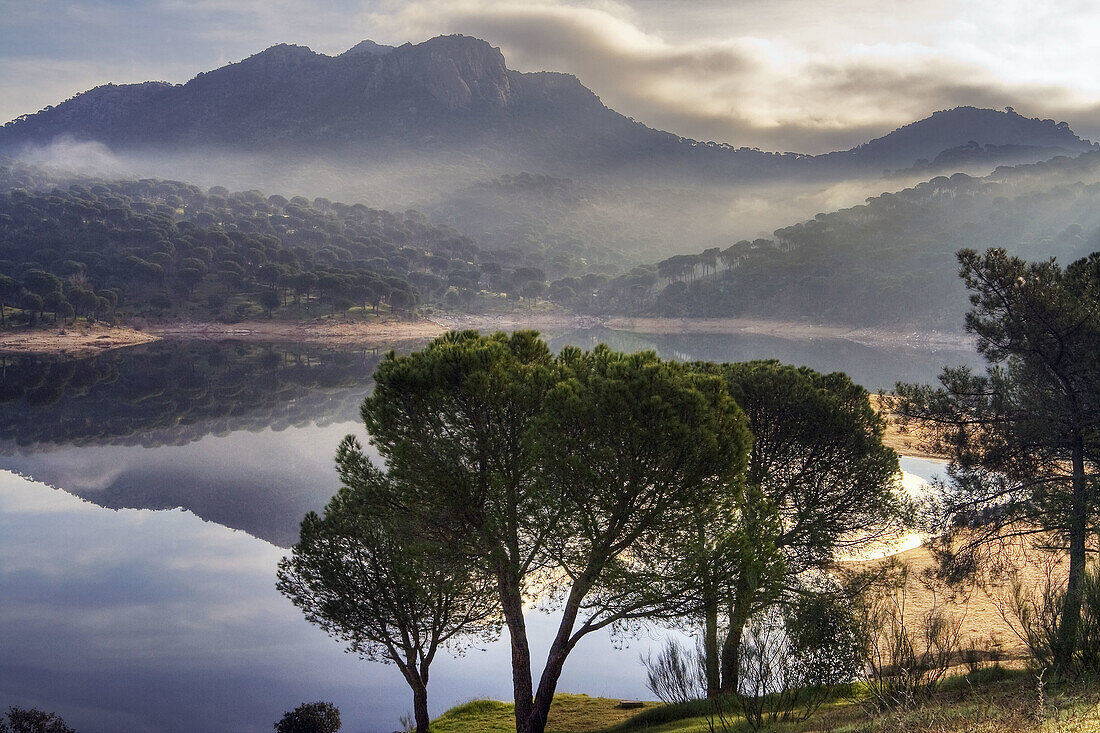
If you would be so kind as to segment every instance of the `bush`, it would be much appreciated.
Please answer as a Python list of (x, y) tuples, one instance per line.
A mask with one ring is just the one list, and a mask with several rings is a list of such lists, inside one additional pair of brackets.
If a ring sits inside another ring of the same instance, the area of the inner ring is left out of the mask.
[(895, 589), (867, 602), (864, 610), (863, 631), (869, 650), (864, 682), (869, 693), (868, 704), (878, 712), (893, 708), (908, 708), (932, 696), (959, 656), (960, 644), (960, 622), (936, 604), (914, 619), (906, 615), (904, 584), (907, 572)]
[(278, 293), (273, 290), (263, 290), (259, 295), (259, 302), (261, 306), (267, 313), (269, 317), (274, 309), (281, 305), (282, 300)]
[(1055, 662), (1066, 589), (1065, 581), (1054, 581), (1049, 573), (1043, 586), (1036, 592), (1028, 592), (1018, 580), (1013, 580), (1006, 610), (1002, 609), (1003, 614), (1027, 649), (1033, 666), (1038, 670), (1050, 668), (1069, 678), (1100, 674), (1100, 567), (1094, 566), (1086, 570), (1081, 581), (1082, 606), (1080, 623), (1069, 664), (1059, 666)]
[(754, 731), (776, 720), (806, 720), (830, 697), (838, 686), (852, 681), (862, 665), (866, 647), (863, 640), (862, 629), (851, 607), (837, 587), (798, 596), (784, 611), (768, 613), (750, 623), (744, 638), (740, 663), (741, 692), (738, 699), (748, 724)]
[(320, 701), (300, 705), (292, 711), (285, 713), (281, 720), (274, 725), (275, 733), (336, 733), (341, 727), (340, 712), (332, 703)]
[(827, 687), (852, 682), (862, 668), (866, 653), (866, 643), (862, 630), (851, 603), (837, 587), (799, 596), (788, 609), (785, 621), (792, 661), (791, 672), (800, 686)]
[(253, 319), (263, 314), (262, 309), (250, 302), (245, 302), (237, 305), (233, 310), (233, 314), (239, 318), (244, 319)]
[(6, 726), (0, 719), (0, 733), (52, 733), (75, 733), (75, 730), (69, 727), (62, 718), (53, 713), (48, 713), (35, 709), (24, 709), (16, 707), (9, 707), (7, 714), (8, 722)]
[(730, 731), (739, 725), (739, 711), (754, 731), (776, 720), (807, 720), (840, 686), (853, 681), (862, 665), (867, 652), (863, 629), (850, 602), (839, 587), (830, 584), (817, 590), (803, 592), (782, 610), (773, 608), (754, 618), (745, 631), (740, 652), (740, 691), (735, 694), (701, 700), (706, 694), (705, 654), (699, 644), (692, 648), (670, 638), (656, 657), (648, 654), (640, 659), (647, 670), (647, 688), (667, 705), (680, 707), (699, 704), (711, 730)]
[(172, 306), (172, 300), (166, 293), (158, 292), (151, 295), (148, 301), (151, 307), (157, 310), (162, 311), (170, 309)]
[(672, 638), (667, 638), (664, 646), (655, 658), (649, 653), (640, 659), (646, 670), (646, 686), (658, 699), (667, 704), (685, 703), (702, 698), (705, 694), (705, 669), (704, 656), (699, 648), (689, 648)]

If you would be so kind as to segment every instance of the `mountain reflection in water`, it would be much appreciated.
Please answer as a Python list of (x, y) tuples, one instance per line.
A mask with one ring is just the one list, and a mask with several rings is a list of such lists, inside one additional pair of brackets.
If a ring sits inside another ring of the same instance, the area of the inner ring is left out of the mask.
[[(81, 733), (269, 732), (282, 713), (305, 701), (330, 700), (340, 708), (349, 733), (389, 733), (412, 705), (407, 685), (393, 667), (358, 660), (303, 617), (274, 587), (276, 565), (284, 550), (181, 511), (107, 510), (5, 471), (0, 473), (0, 704), (55, 710)], [(512, 692), (506, 640), (455, 659), (443, 653), (433, 665), (430, 698), (432, 714), (474, 697), (508, 698)], [(638, 638), (630, 649), (617, 653), (608, 634), (595, 634), (579, 646), (562, 679), (562, 690), (621, 697), (643, 696), (642, 670), (635, 655), (652, 641)], [(529, 625), (533, 647), (545, 654), (553, 634), (553, 617), (531, 611)]]
[(356, 419), (358, 405), (367, 391), (368, 382), (384, 350), (321, 349), (291, 345), (195, 342), (161, 342), (112, 352), (86, 359), (62, 361), (31, 357), (0, 357), (0, 441), (35, 450), (48, 445), (181, 445), (210, 434), (224, 435), (234, 431), (273, 429)]
[(358, 405), (370, 390), (370, 377), (383, 351), (324, 350), (287, 345), (205, 343), (160, 343), (73, 362), (8, 358), (0, 374), (0, 390), (7, 400), (0, 413), (0, 465), (110, 508), (189, 509), (201, 517), (286, 547), (296, 541), (299, 523), (305, 512), (322, 508), (338, 487), (332, 460), (337, 443), (347, 433), (357, 431)]

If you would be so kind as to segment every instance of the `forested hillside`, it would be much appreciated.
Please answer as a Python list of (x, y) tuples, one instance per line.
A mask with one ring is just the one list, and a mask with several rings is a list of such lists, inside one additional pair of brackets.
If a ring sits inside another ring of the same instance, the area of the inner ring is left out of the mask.
[(472, 182), (449, 195), (416, 207), (434, 221), (449, 225), (476, 238), (484, 249), (498, 251), (514, 249), (545, 259), (537, 263), (553, 278), (564, 272), (569, 274), (593, 272), (615, 275), (635, 264), (656, 259), (669, 250), (664, 231), (670, 210), (677, 209), (695, 241), (708, 241), (720, 236), (716, 223), (700, 213), (691, 225), (692, 206), (713, 206), (716, 202), (699, 190), (627, 191), (594, 183), (523, 172)]
[(811, 320), (817, 322), (959, 329), (967, 303), (954, 254), (961, 248), (1005, 247), (1009, 252), (1034, 261), (1055, 257), (1066, 264), (1100, 247), (1100, 153), (1089, 153), (1074, 159), (1060, 158), (1044, 163), (999, 169), (988, 177), (976, 178), (961, 174), (936, 178), (909, 189), (870, 198), (866, 204), (826, 214), (775, 231), (773, 237), (740, 242), (691, 255), (677, 255), (611, 280), (564, 278), (550, 284), (551, 296), (572, 307), (591, 312), (703, 317), (748, 317)]
[[(117, 181), (62, 177), (20, 163), (0, 161), (0, 300), (24, 322), (85, 316), (106, 319), (140, 316), (232, 321), (265, 315), (293, 319), (338, 313), (407, 315), (421, 302), (473, 312), (496, 303), (547, 298), (568, 309), (591, 314), (790, 319), (825, 323), (958, 330), (967, 301), (956, 275), (955, 251), (999, 246), (1028, 259), (1055, 257), (1066, 263), (1100, 247), (1100, 151), (1036, 164), (1000, 168), (983, 179), (955, 173), (774, 231), (773, 236), (722, 244), (695, 254), (680, 254), (624, 272), (640, 251), (661, 252), (663, 239), (637, 240), (647, 218), (661, 213), (615, 206), (615, 194), (598, 186), (542, 175), (516, 174), (478, 182), (428, 212), (432, 218), (413, 210), (398, 214), (357, 204), (210, 188), (161, 180)], [(618, 208), (622, 231), (590, 212)]]
[[(488, 252), (455, 230), (431, 225), (415, 210), (401, 214), (320, 199), (290, 198), (253, 191), (231, 193), (220, 186), (206, 191), (185, 183), (158, 180), (108, 181), (93, 179), (61, 181), (36, 168), (0, 160), (0, 301), (19, 310), (20, 319), (33, 323), (48, 313), (61, 322), (79, 315), (100, 318), (142, 316), (232, 320), (268, 314), (298, 317), (348, 311), (409, 313), (418, 302), (436, 300), (457, 307), (472, 300), (483, 289), (516, 297), (541, 295), (547, 275), (538, 267), (552, 257), (552, 252), (504, 248)], [(557, 276), (586, 265), (584, 258), (568, 258), (548, 263)]]

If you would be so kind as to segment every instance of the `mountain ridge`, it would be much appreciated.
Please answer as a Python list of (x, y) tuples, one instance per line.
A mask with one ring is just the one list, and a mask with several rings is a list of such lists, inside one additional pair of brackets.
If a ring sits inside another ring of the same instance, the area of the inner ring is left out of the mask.
[(983, 157), (963, 156), (967, 161), (995, 165), (1010, 154), (1013, 163), (1081, 153), (1096, 146), (1073, 133), (1067, 123), (1022, 117), (1011, 108), (1001, 111), (967, 107), (942, 110), (850, 149), (818, 155), (769, 152), (723, 143), (704, 143), (644, 125), (609, 108), (574, 75), (557, 72), (520, 72), (509, 69), (500, 49), (470, 36), (450, 35), (391, 48), (366, 40), (333, 57), (294, 44), (277, 44), (244, 59), (198, 75), (182, 85), (159, 82), (99, 86), (56, 105), (0, 126), (0, 151), (13, 154), (63, 138), (104, 143), (113, 150), (211, 148), (270, 152), (287, 150), (365, 154), (388, 150), (460, 150), (485, 159), (497, 158), (513, 169), (542, 167), (551, 172), (607, 168), (659, 178), (663, 176), (773, 178), (795, 173), (828, 176), (843, 172), (874, 173), (917, 166), (951, 150), (973, 145), (985, 146)]

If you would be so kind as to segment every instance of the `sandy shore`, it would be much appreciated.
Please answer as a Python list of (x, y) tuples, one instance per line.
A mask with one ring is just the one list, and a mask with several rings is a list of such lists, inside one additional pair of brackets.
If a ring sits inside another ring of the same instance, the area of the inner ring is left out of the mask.
[(233, 324), (199, 322), (147, 323), (140, 328), (100, 325), (67, 327), (59, 329), (21, 330), (0, 333), (0, 354), (28, 354), (82, 357), (94, 355), (108, 350), (133, 346), (163, 339), (184, 340), (238, 340), (262, 342), (283, 341), (331, 346), (384, 345), (427, 340), (445, 333), (450, 327), (427, 320), (411, 321), (395, 320), (360, 322), (320, 321), (296, 322), (250, 321)]
[(972, 348), (969, 338), (963, 335), (932, 332), (906, 332), (789, 322), (745, 319), (604, 318), (561, 312), (437, 315), (421, 320), (347, 321), (325, 320), (293, 322), (259, 320), (228, 324), (204, 322), (139, 323), (140, 328), (101, 325), (22, 331), (0, 332), (0, 353), (24, 353), (85, 354), (147, 342), (159, 338), (220, 340), (289, 341), (330, 345), (379, 344), (430, 339), (450, 330), (509, 331), (520, 329), (555, 331), (603, 328), (649, 334), (755, 334), (795, 340), (840, 339), (871, 346), (916, 348), (930, 350)]
[(158, 336), (132, 328), (97, 324), (58, 329), (0, 332), (0, 354), (42, 354), (72, 357), (90, 356), (112, 349), (127, 347), (159, 340)]
[(428, 320), (408, 321), (314, 321), (292, 322), (268, 321), (248, 321), (231, 324), (196, 322), (184, 322), (151, 324), (146, 328), (149, 332), (166, 339), (191, 340), (215, 340), (282, 341), (334, 346), (353, 345), (378, 345), (431, 339), (444, 333), (449, 329), (442, 325)]
[(962, 334), (927, 331), (894, 331), (885, 329), (811, 324), (799, 322), (730, 318), (611, 318), (602, 322), (603, 326), (610, 329), (652, 334), (746, 334), (767, 335), (791, 340), (841, 339), (869, 346), (886, 347), (905, 347), (929, 350), (950, 349), (968, 350), (973, 348), (971, 337)]

